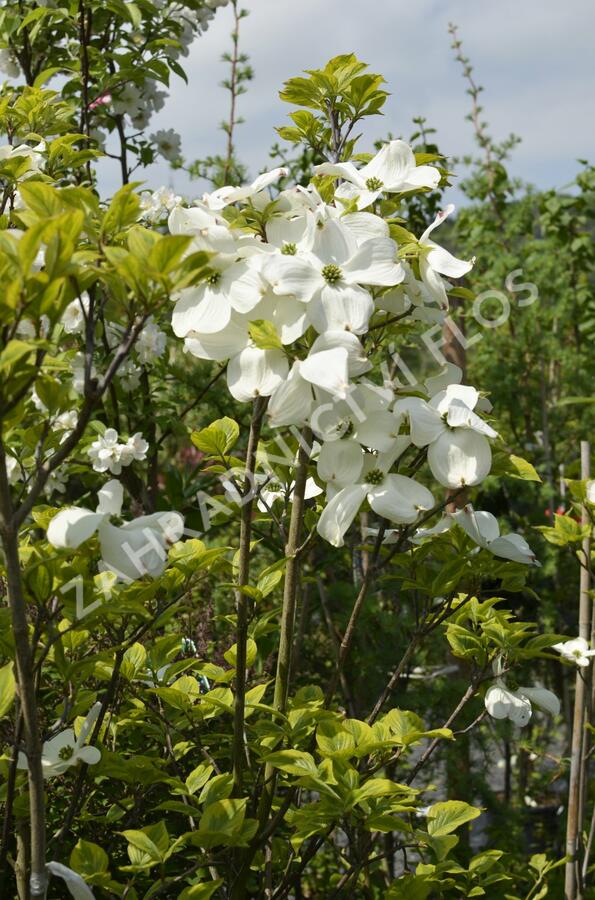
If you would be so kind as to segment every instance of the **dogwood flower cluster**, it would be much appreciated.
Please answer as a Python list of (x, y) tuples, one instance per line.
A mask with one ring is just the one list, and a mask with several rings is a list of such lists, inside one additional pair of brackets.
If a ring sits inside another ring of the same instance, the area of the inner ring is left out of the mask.
[[(391, 524), (411, 525), (438, 504), (433, 493), (415, 478), (397, 470), (404, 453), (426, 459), (433, 477), (443, 488), (456, 489), (477, 485), (489, 474), (492, 460), (491, 444), (499, 435), (480, 415), (492, 408), (473, 386), (461, 384), (462, 372), (455, 365), (413, 390), (396, 386), (386, 368), (381, 384), (367, 355), (371, 331), (391, 318), (427, 311), (432, 321), (440, 321), (448, 307), (447, 286), (442, 276), (457, 278), (469, 271), (473, 262), (458, 259), (429, 237), (454, 207), (439, 213), (418, 241), (417, 251), (404, 262), (387, 223), (370, 209), (379, 197), (435, 188), (441, 176), (433, 166), (417, 166), (412, 150), (402, 141), (390, 141), (363, 169), (347, 163), (318, 166), (318, 174), (341, 178), (333, 203), (326, 203), (313, 185), (282, 190), (273, 201), (268, 188), (288, 173), (283, 168), (267, 172), (247, 186), (218, 188), (190, 208), (174, 207), (168, 221), (171, 233), (192, 236), (190, 251), (209, 251), (209, 273), (200, 284), (183, 289), (175, 299), (171, 326), (189, 353), (200, 359), (227, 362), (227, 386), (234, 399), (243, 403), (266, 396), (268, 422), (273, 428), (309, 426), (320, 445), (317, 457), (317, 474), (327, 501), (318, 524), (319, 534), (338, 547), (364, 503)], [(482, 532), (477, 531), (478, 542), (499, 555), (534, 560), (522, 538), (501, 537), (481, 513)]]
[(118, 480), (114, 479), (107, 482), (98, 493), (98, 503), (95, 513), (83, 507), (73, 506), (60, 511), (51, 519), (47, 531), (47, 540), (52, 546), (62, 549), (76, 549), (97, 533), (102, 555), (101, 570), (114, 573), (120, 581), (133, 581), (145, 575), (155, 578), (162, 574), (167, 562), (167, 548), (182, 537), (184, 525), (183, 517), (178, 512), (160, 512), (136, 518), (119, 525), (113, 524), (112, 519), (120, 517), (123, 503), (123, 487)]
[(117, 475), (121, 473), (123, 467), (130, 465), (134, 461), (140, 461), (145, 460), (149, 445), (140, 432), (136, 433), (124, 443), (118, 441), (118, 432), (112, 428), (107, 428), (104, 433), (92, 443), (88, 451), (94, 470), (101, 473), (109, 471), (113, 474)]

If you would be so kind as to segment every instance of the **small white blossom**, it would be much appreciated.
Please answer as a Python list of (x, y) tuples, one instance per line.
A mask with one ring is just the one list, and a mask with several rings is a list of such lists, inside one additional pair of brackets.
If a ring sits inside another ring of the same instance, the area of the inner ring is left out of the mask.
[(93, 442), (88, 452), (92, 462), (94, 471), (103, 472), (109, 471), (113, 474), (119, 475), (123, 467), (130, 465), (134, 461), (144, 461), (149, 446), (147, 441), (143, 439), (140, 432), (136, 433), (124, 443), (120, 443), (118, 439), (118, 432), (112, 428), (107, 428), (103, 435)]
[(49, 476), (45, 486), (45, 492), (47, 496), (49, 496), (56, 491), (60, 493), (65, 493), (68, 477), (67, 472), (61, 469), (55, 469)]
[(144, 365), (150, 364), (156, 359), (161, 357), (165, 351), (166, 343), (166, 335), (154, 322), (151, 316), (139, 335), (135, 347), (140, 362)]
[(152, 223), (161, 221), (174, 209), (181, 204), (182, 198), (174, 193), (172, 189), (162, 186), (153, 193), (145, 192), (141, 198), (141, 207), (143, 211), (143, 218)]
[(27, 339), (34, 339), (38, 336), (43, 338), (48, 336), (50, 325), (50, 321), (47, 315), (43, 314), (39, 320), (39, 335), (38, 333), (36, 325), (32, 320), (26, 319), (19, 320), (16, 330), (16, 334)]
[(181, 140), (180, 135), (171, 128), (166, 130), (162, 129), (150, 135), (151, 140), (156, 144), (157, 152), (164, 158), (170, 161), (174, 161), (180, 158), (181, 154)]
[(129, 393), (136, 389), (140, 383), (140, 370), (131, 359), (127, 359), (119, 367), (117, 375), (119, 382), (123, 390)]
[(13, 54), (10, 50), (5, 48), (0, 50), (0, 71), (10, 78), (17, 78), (21, 73), (21, 71), (17, 61)]
[(89, 296), (85, 291), (80, 297), (74, 300), (67, 306), (62, 317), (62, 324), (66, 333), (71, 334), (82, 334), (85, 329), (85, 318), (89, 308)]
[(106, 472), (108, 470), (114, 474), (120, 474), (122, 469), (121, 460), (121, 450), (122, 446), (118, 441), (118, 434), (116, 430), (112, 428), (108, 428), (103, 435), (93, 442), (88, 452), (92, 462), (94, 470), (98, 472)]
[(122, 454), (122, 464), (127, 465), (134, 460), (139, 461), (145, 460), (149, 445), (139, 431), (129, 438), (123, 447)]
[(6, 465), (8, 480), (10, 484), (14, 484), (22, 478), (22, 470), (18, 460), (14, 456), (6, 455)]
[(76, 427), (78, 420), (78, 416), (76, 410), (70, 410), (64, 412), (57, 416), (54, 422), (54, 427), (59, 430), (62, 430), (69, 433)]

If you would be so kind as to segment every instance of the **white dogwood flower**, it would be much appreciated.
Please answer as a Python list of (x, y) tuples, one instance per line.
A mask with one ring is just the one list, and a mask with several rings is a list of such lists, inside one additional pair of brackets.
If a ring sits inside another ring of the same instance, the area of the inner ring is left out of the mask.
[(317, 232), (311, 253), (301, 255), (283, 254), (267, 255), (262, 264), (263, 275), (277, 295), (291, 295), (308, 304), (308, 318), (319, 334), (329, 331), (348, 330), (356, 334), (362, 334), (367, 330), (369, 318), (374, 311), (374, 303), (370, 293), (361, 285), (376, 286), (391, 286), (399, 283), (404, 276), (402, 268), (396, 260), (396, 246), (390, 238), (371, 239), (358, 246), (356, 240), (340, 220), (329, 219)]
[(489, 473), (491, 466), (491, 450), (487, 437), (496, 438), (498, 434), (473, 411), (479, 400), (479, 394), (475, 388), (466, 385), (452, 384), (432, 398), (429, 403), (418, 397), (410, 397), (397, 401), (393, 411), (409, 418), (411, 439), (415, 446), (422, 447), (428, 446), (428, 463), (435, 478), (444, 486), (454, 488), (479, 484)]
[(595, 649), (589, 649), (589, 643), (584, 638), (579, 637), (554, 644), (551, 648), (556, 650), (561, 654), (562, 658), (569, 661), (580, 667), (586, 667), (590, 665), (591, 657), (595, 656)]
[(454, 204), (449, 204), (444, 210), (439, 212), (434, 220), (428, 227), (419, 239), (420, 256), (419, 261), (421, 278), (430, 294), (442, 309), (448, 309), (448, 300), (446, 290), (441, 275), (455, 278), (459, 278), (468, 273), (473, 266), (473, 261), (460, 260), (448, 251), (433, 241), (429, 236), (455, 209)]
[(451, 520), (460, 525), (473, 541), (496, 556), (528, 565), (540, 565), (531, 549), (523, 537), (517, 534), (500, 535), (500, 529), (499, 524), (495, 516), (488, 512), (474, 510), (471, 504), (467, 504), (461, 509), (449, 514)]
[(409, 524), (415, 522), (421, 512), (431, 509), (435, 504), (434, 498), (428, 489), (409, 477), (388, 472), (395, 456), (365, 454), (362, 464), (362, 472), (357, 481), (352, 477), (354, 458), (345, 456), (335, 468), (335, 479), (338, 484), (346, 484), (332, 498), (324, 509), (317, 526), (318, 533), (335, 547), (343, 546), (345, 534), (355, 518), (362, 504), (366, 499), (376, 514), (398, 524)]
[(61, 510), (50, 521), (47, 531), (47, 540), (53, 547), (76, 549), (97, 532), (101, 549), (103, 568), (113, 572), (123, 580), (135, 580), (145, 575), (156, 578), (163, 573), (167, 562), (167, 547), (179, 540), (183, 533), (184, 523), (183, 517), (178, 512), (164, 511), (140, 517), (116, 526), (110, 522), (111, 517), (120, 517), (123, 500), (123, 489), (121, 483), (115, 479), (106, 483), (98, 493), (99, 502), (95, 513), (83, 507), (72, 507)]
[(384, 145), (376, 155), (365, 165), (358, 170), (352, 162), (340, 163), (324, 163), (313, 168), (316, 174), (331, 175), (344, 179), (344, 183), (336, 189), (335, 196), (339, 199), (348, 201), (356, 199), (358, 209), (364, 209), (369, 206), (383, 193), (400, 193), (421, 188), (435, 188), (440, 180), (440, 173), (435, 167), (424, 165), (417, 166), (412, 148), (402, 140), (393, 140)]
[(286, 356), (282, 350), (272, 349), (261, 349), (255, 346), (248, 346), (230, 360), (227, 369), (227, 383), (230, 392), (235, 399), (241, 402), (248, 402), (259, 396), (269, 396), (285, 379), (288, 374), (289, 368)]
[(288, 169), (284, 167), (278, 167), (257, 177), (251, 184), (241, 187), (224, 186), (211, 193), (205, 193), (202, 198), (202, 202), (211, 210), (220, 210), (228, 205), (252, 198), (257, 194), (264, 190), (284, 176), (288, 175)]
[[(87, 745), (86, 741), (99, 714), (101, 707), (101, 703), (96, 703), (90, 710), (81, 726), (77, 737), (72, 728), (65, 729), (44, 743), (42, 749), (42, 767), (44, 778), (47, 779), (61, 775), (69, 768), (81, 762), (91, 765), (97, 764), (101, 757), (100, 751), (95, 747)], [(26, 753), (19, 752), (17, 767), (21, 769), (28, 769), (28, 764)]]
[(508, 719), (520, 727), (526, 726), (531, 718), (533, 705), (552, 715), (558, 715), (560, 710), (560, 701), (553, 692), (541, 687), (520, 687), (515, 691), (508, 688), (502, 679), (498, 678), (492, 686), (487, 690), (484, 701), (486, 711), (495, 719)]

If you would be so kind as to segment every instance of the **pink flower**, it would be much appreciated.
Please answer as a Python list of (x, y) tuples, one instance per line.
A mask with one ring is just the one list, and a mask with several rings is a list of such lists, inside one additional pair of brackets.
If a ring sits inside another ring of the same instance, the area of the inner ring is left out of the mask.
[(112, 102), (112, 98), (111, 93), (107, 92), (100, 95), (88, 104), (88, 109), (91, 110), (103, 105), (107, 105)]

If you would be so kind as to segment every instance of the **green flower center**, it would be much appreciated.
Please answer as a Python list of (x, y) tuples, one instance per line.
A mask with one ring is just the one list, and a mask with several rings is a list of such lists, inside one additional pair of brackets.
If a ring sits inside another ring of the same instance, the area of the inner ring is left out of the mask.
[(337, 265), (333, 264), (328, 264), (323, 267), (321, 274), (324, 279), (325, 279), (327, 283), (332, 285), (337, 283), (342, 277), (342, 271)]
[(339, 429), (341, 432), (343, 437), (349, 437), (353, 434), (354, 430), (354, 426), (352, 421), (348, 420), (344, 420), (341, 424)]
[(221, 276), (221, 272), (213, 272), (207, 276), (207, 283), (211, 285), (216, 285), (220, 280)]
[(60, 749), (58, 755), (61, 760), (65, 761), (71, 759), (74, 753), (74, 748), (68, 745)]
[(366, 478), (367, 483), (377, 486), (381, 484), (385, 477), (385, 473), (378, 468), (371, 470), (368, 474)]
[(284, 255), (295, 255), (297, 252), (297, 247), (295, 243), (291, 242), (286, 242), (288, 243), (284, 243), (281, 249), (281, 253)]
[(380, 190), (383, 186), (383, 182), (375, 176), (366, 180), (365, 184), (367, 189), (371, 191), (375, 191)]

